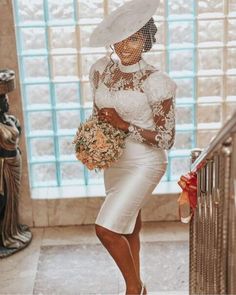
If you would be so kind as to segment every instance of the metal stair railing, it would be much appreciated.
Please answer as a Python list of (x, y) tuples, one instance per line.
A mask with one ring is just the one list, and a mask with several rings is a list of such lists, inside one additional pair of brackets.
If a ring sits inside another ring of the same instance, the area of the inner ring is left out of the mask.
[(208, 147), (201, 152), (197, 149), (192, 151), (192, 162), (191, 171), (197, 171), (198, 188), (197, 189), (197, 206), (190, 224), (190, 283), (189, 285), (190, 295), (201, 294), (236, 294), (236, 112), (232, 117), (222, 128)]

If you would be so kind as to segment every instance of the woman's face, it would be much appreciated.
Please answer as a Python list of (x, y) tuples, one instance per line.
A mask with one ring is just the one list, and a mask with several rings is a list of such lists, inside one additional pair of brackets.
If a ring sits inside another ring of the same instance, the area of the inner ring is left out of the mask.
[(145, 41), (142, 33), (138, 32), (137, 32), (126, 39), (120, 42), (114, 44), (114, 48), (116, 53), (120, 59), (122, 64), (125, 65), (131, 65), (136, 63), (140, 61), (143, 50), (144, 44)]
[(0, 112), (4, 113), (8, 112), (9, 108), (9, 104), (7, 95), (3, 94), (5, 95), (0, 95)]

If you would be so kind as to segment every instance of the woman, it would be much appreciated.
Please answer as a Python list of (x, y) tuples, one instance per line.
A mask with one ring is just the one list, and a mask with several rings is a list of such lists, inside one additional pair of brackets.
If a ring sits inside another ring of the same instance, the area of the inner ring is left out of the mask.
[(6, 79), (12, 75), (12, 71), (3, 70), (0, 74), (5, 74), (0, 76), (0, 258), (8, 256), (26, 247), (30, 242), (33, 236), (27, 226), (19, 224), (18, 209), (19, 196), (21, 172), (21, 157), (18, 146), (21, 129), (19, 122), (14, 116), (7, 114), (9, 107), (8, 98), (4, 91), (8, 92), (12, 90), (11, 87), (12, 81)]
[[(170, 149), (174, 143), (175, 127), (174, 102), (176, 87), (175, 83), (165, 74), (143, 60), (142, 53), (150, 50), (155, 40), (156, 27), (152, 16), (157, 8), (158, 2), (154, 0), (149, 0), (148, 4), (140, 0), (135, 0), (125, 4), (106, 19), (94, 32), (90, 40), (93, 46), (109, 45), (113, 44), (115, 52), (119, 58), (119, 62), (112, 59), (104, 58), (97, 61), (92, 67), (90, 73), (90, 79), (94, 94), (94, 115), (98, 115), (100, 119), (108, 122), (115, 127), (127, 132), (126, 146), (120, 160), (104, 171), (104, 178), (106, 193), (106, 198), (97, 217), (95, 226), (97, 236), (113, 258), (123, 275), (126, 285), (126, 294), (146, 294), (147, 290), (141, 280), (140, 273), (140, 240), (139, 235), (141, 227), (141, 209), (149, 196), (160, 181), (166, 170), (167, 164), (166, 150)], [(130, 18), (132, 12), (132, 26), (128, 25)]]

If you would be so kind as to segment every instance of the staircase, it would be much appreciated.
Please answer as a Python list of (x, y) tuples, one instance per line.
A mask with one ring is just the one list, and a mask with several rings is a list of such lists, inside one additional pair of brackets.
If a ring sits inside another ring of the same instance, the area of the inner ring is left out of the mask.
[[(197, 171), (198, 188), (197, 189), (197, 207), (190, 223), (190, 285), (190, 295), (197, 294), (236, 294), (236, 112), (232, 117), (222, 128), (208, 147), (201, 152), (193, 151), (193, 163), (191, 169), (193, 171)], [(195, 160), (196, 153), (200, 154)]]

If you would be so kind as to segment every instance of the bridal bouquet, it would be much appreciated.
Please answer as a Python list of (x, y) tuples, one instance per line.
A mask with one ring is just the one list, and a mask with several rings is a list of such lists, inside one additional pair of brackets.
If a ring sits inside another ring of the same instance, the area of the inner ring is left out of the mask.
[(99, 121), (96, 116), (92, 116), (84, 123), (80, 124), (74, 139), (73, 144), (75, 144), (75, 150), (77, 159), (81, 161), (89, 170), (98, 169), (104, 169), (110, 167), (112, 163), (116, 162), (122, 154), (125, 143), (125, 139), (126, 135), (125, 132), (115, 128), (110, 124), (105, 122)]

